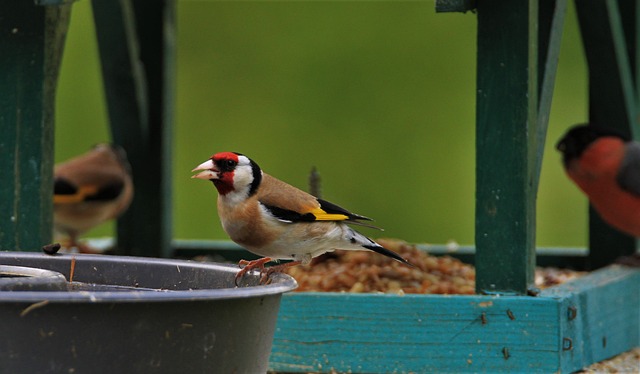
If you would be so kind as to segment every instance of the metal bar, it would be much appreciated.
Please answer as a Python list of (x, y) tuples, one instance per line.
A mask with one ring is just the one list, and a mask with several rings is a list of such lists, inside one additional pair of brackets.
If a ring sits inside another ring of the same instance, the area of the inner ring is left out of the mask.
[[(628, 116), (630, 130), (634, 139), (640, 140), (640, 130), (636, 116), (634, 79), (633, 81), (630, 57), (627, 51), (627, 40), (617, 0), (606, 0), (606, 5), (611, 31), (615, 60), (618, 67), (620, 83), (623, 92), (624, 106)], [(635, 33), (629, 35), (633, 37)]]
[[(623, 133), (631, 134), (630, 124), (635, 121), (628, 117), (633, 112), (628, 109), (629, 99), (624, 97), (629, 95), (629, 90), (623, 87), (623, 79), (629, 79), (629, 74), (621, 71), (621, 66), (631, 63), (616, 61), (623, 56), (621, 44), (625, 43), (619, 35), (615, 41), (613, 29), (625, 31), (626, 40), (633, 40), (631, 31), (635, 26), (635, 12), (619, 12), (605, 0), (576, 0), (576, 8), (586, 57), (589, 69), (589, 122), (613, 128)], [(589, 212), (589, 244), (590, 252), (588, 261), (591, 268), (604, 267), (618, 257), (635, 253), (636, 240), (632, 237), (615, 230), (603, 221), (591, 206)], [(635, 52), (627, 53), (626, 57), (635, 56)], [(628, 6), (631, 2), (625, 0), (624, 5)], [(611, 16), (611, 11), (619, 13)], [(619, 24), (614, 26), (610, 23), (615, 22)]]
[[(146, 174), (145, 192), (148, 199), (141, 204), (136, 218), (119, 225), (119, 232), (127, 235), (128, 240), (142, 247), (151, 239), (156, 238), (154, 255), (166, 257), (171, 256), (172, 222), (172, 148), (175, 94), (176, 60), (176, 50), (175, 41), (177, 4), (176, 0), (165, 0), (150, 2), (146, 0), (133, 0), (136, 20), (136, 29), (140, 42), (140, 58), (143, 64), (147, 81), (149, 127), (146, 140), (148, 147), (143, 166)], [(146, 230), (144, 238), (140, 238), (137, 229), (133, 230), (130, 224), (135, 224), (150, 213), (158, 215)], [(153, 209), (149, 210), (149, 205), (155, 205)], [(153, 174), (152, 178), (147, 174)]]
[(541, 173), (545, 142), (547, 131), (556, 75), (565, 16), (567, 5), (567, 0), (555, 0), (553, 1), (542, 1), (539, 5), (539, 29), (538, 38), (539, 44), (538, 67), (538, 87), (539, 91), (538, 114), (538, 123), (536, 127), (536, 134), (535, 138), (536, 146), (534, 181), (534, 190), (537, 191), (539, 183), (539, 177)]
[(25, 250), (36, 251), (52, 240), (52, 197), (54, 109), (55, 89), (72, 5), (50, 6), (37, 6), (33, 2), (18, 0), (7, 0), (0, 3), (3, 31), (0, 37), (0, 72), (0, 133), (0, 174), (3, 180), (0, 184), (0, 250)]
[(478, 30), (476, 144), (476, 268), (477, 274), (476, 293), (526, 294), (534, 279), (535, 247), (535, 191), (532, 179), (535, 172), (535, 143), (532, 139), (538, 121), (537, 116), (538, 108), (537, 67), (538, 33), (537, 29), (538, 15), (537, 0), (497, 0), (478, 3)]
[(129, 209), (118, 221), (118, 248), (120, 253), (148, 256), (169, 256), (171, 249), (171, 196), (170, 185), (171, 151), (170, 136), (173, 117), (174, 63), (175, 1), (169, 0), (158, 2), (123, 0), (116, 2), (109, 0), (92, 0), (113, 139), (127, 150), (132, 167), (135, 190), (134, 200)]
[[(633, 54), (635, 63), (633, 64), (634, 80), (634, 87), (635, 103), (636, 113), (635, 114), (636, 118), (640, 118), (640, 48), (635, 48), (635, 44), (640, 43), (640, 27), (637, 26), (640, 25), (640, 0), (635, 0), (633, 4), (635, 8), (634, 15), (634, 30), (630, 32), (634, 34), (633, 43), (634, 47), (632, 52)], [(636, 140), (640, 139), (634, 138)]]
[(436, 0), (435, 6), (436, 12), (440, 13), (445, 12), (460, 12), (465, 13), (468, 11), (474, 11), (476, 7), (476, 0)]
[[(259, 257), (229, 240), (174, 240), (172, 244), (173, 250), (173, 257), (191, 259), (203, 256), (212, 260), (235, 263), (242, 259), (249, 260)], [(536, 249), (536, 266), (548, 266), (578, 270), (586, 270), (586, 259), (589, 251), (585, 248), (567, 247), (541, 247)], [(416, 244), (416, 248), (432, 255), (453, 257), (469, 264), (475, 264), (476, 247), (472, 246), (461, 246), (453, 249), (448, 245), (428, 244)], [(111, 242), (105, 242), (103, 238), (90, 243), (95, 248), (102, 246), (109, 247)]]

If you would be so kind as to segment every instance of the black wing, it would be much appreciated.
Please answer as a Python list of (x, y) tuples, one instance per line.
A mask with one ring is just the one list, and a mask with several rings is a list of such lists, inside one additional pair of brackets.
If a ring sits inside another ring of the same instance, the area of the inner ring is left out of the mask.
[(73, 183), (64, 178), (58, 177), (54, 179), (54, 195), (65, 198), (67, 202), (94, 201), (109, 201), (117, 199), (125, 188), (124, 182), (120, 181), (107, 184), (102, 186), (98, 189), (92, 188), (84, 188)]
[(617, 175), (616, 179), (621, 188), (635, 195), (640, 196), (640, 143), (634, 142), (627, 142), (625, 153), (621, 166)]
[[(372, 221), (372, 219), (364, 216), (353, 213), (337, 205), (321, 199), (317, 199), (320, 204), (320, 207), (325, 213), (338, 215), (343, 217), (337, 219), (334, 221), (343, 221), (348, 224), (353, 224), (376, 229), (381, 230), (381, 228), (360, 222), (360, 220)], [(268, 210), (273, 216), (282, 221), (287, 223), (304, 222), (311, 222), (318, 221), (317, 217), (313, 212), (306, 213), (302, 213), (268, 204), (261, 202), (260, 204)]]

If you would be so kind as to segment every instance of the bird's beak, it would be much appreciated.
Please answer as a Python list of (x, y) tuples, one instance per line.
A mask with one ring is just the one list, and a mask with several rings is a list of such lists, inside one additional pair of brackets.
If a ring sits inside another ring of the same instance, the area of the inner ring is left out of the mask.
[(190, 178), (195, 178), (208, 180), (217, 179), (219, 178), (218, 173), (219, 172), (216, 168), (212, 160), (210, 159), (195, 167), (192, 171), (193, 172), (202, 170), (203, 171), (193, 176)]

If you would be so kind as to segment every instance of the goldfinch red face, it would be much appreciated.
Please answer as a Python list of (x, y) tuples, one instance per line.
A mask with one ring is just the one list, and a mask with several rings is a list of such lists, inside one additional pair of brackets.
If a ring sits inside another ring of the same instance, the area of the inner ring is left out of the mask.
[(247, 157), (241, 154), (232, 152), (222, 152), (214, 155), (208, 160), (197, 166), (191, 171), (202, 171), (191, 177), (212, 181), (217, 189), (220, 195), (226, 195), (232, 192), (236, 192), (250, 195), (256, 191), (261, 179), (261, 170), (254, 162)]

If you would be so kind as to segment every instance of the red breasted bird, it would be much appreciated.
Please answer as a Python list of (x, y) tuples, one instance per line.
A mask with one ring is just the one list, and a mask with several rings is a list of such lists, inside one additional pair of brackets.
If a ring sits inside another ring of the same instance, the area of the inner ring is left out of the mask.
[(133, 197), (133, 186), (130, 167), (124, 150), (117, 145), (99, 144), (86, 153), (54, 166), (54, 229), (57, 236), (67, 236), (68, 240), (64, 247), (70, 248), (75, 247), (82, 252), (94, 252), (91, 248), (77, 241), (81, 234), (102, 223), (117, 217), (127, 209)]
[(229, 152), (222, 152), (214, 155), (191, 171), (201, 171), (191, 177), (212, 181), (218, 192), (217, 207), (222, 226), (232, 240), (252, 252), (266, 258), (240, 263), (246, 265), (238, 274), (236, 280), (251, 269), (256, 268), (263, 270), (266, 262), (281, 259), (291, 259), (295, 261), (282, 265), (309, 264), (313, 258), (334, 249), (357, 250), (370, 250), (392, 258), (405, 264), (409, 264), (405, 259), (349, 227), (347, 224), (358, 224), (368, 226), (360, 221), (371, 221), (366, 217), (352, 213), (336, 205), (311, 195), (263, 172), (255, 162), (242, 154)]
[(563, 162), (566, 173), (588, 197), (593, 207), (607, 223), (621, 231), (633, 236), (640, 237), (640, 144), (614, 131), (590, 125), (580, 125), (571, 128), (557, 144), (557, 148), (563, 155)]

